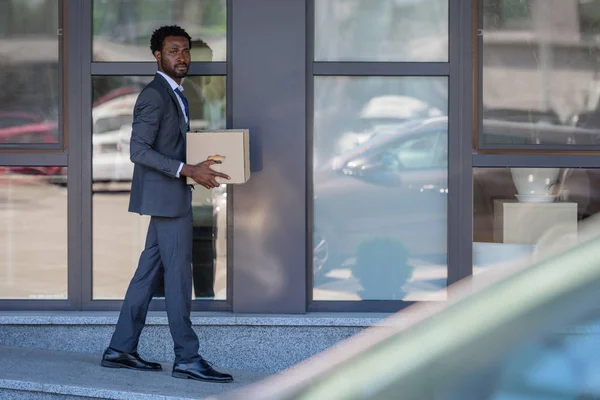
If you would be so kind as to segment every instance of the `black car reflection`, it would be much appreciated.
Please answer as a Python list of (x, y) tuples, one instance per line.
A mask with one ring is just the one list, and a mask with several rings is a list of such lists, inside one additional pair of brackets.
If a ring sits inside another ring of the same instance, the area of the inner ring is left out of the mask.
[(322, 168), (316, 170), (314, 176), (314, 235), (313, 262), (315, 273), (320, 274), (331, 268), (338, 267), (363, 244), (375, 240), (392, 241), (404, 247), (410, 256), (445, 263), (446, 248), (447, 186), (447, 163), (448, 157), (447, 118), (442, 117), (424, 120), (421, 124), (399, 125), (397, 130), (386, 129), (385, 133), (372, 136), (369, 140), (343, 155), (334, 158)]
[[(412, 264), (446, 265), (448, 170), (448, 117), (439, 117), (400, 125), (376, 132), (367, 140), (353, 149), (332, 159), (314, 171), (314, 202), (313, 267), (316, 280), (330, 270), (348, 264), (366, 244), (381, 241), (392, 242), (405, 249)], [(476, 168), (473, 173), (474, 201), (473, 205), (474, 241), (493, 241), (494, 199), (515, 199), (516, 190), (509, 168)], [(500, 138), (504, 142), (522, 142), (525, 135), (530, 142), (536, 138), (545, 138), (545, 142), (570, 140), (581, 143), (595, 141), (597, 131), (565, 126), (534, 126), (528, 123), (510, 121), (484, 120), (484, 134)], [(600, 171), (591, 169), (563, 169), (560, 174), (561, 183), (555, 187), (568, 193), (568, 200), (578, 203), (578, 218), (583, 219), (600, 211)]]

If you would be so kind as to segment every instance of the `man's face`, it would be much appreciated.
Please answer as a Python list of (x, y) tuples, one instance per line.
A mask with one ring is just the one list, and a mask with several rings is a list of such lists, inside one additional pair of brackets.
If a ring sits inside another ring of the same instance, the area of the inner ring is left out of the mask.
[(190, 50), (188, 40), (184, 37), (169, 36), (164, 39), (163, 47), (161, 52), (155, 52), (155, 56), (159, 64), (160, 70), (175, 80), (179, 80), (187, 75), (191, 59), (190, 56)]

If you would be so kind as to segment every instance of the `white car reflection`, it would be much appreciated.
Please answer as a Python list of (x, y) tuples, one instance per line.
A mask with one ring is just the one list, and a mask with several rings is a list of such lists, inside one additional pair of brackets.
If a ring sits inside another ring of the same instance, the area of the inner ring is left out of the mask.
[(365, 104), (359, 114), (359, 125), (365, 128), (343, 133), (338, 140), (336, 151), (339, 154), (344, 153), (365, 142), (376, 132), (390, 128), (397, 130), (400, 125), (420, 123), (424, 119), (439, 117), (445, 115), (441, 110), (419, 99), (410, 96), (390, 95), (373, 97)]
[[(93, 151), (93, 183), (132, 182), (134, 164), (130, 161), (130, 145), (133, 117), (133, 110), (139, 93), (134, 93), (112, 99), (95, 106), (92, 111), (93, 125), (92, 139)], [(191, 119), (190, 124), (190, 129), (197, 130), (210, 128), (208, 122), (203, 119)]]
[(92, 110), (93, 126), (92, 144), (93, 148), (93, 182), (130, 182), (133, 175), (133, 164), (130, 160), (129, 153), (129, 143), (131, 136), (131, 128), (133, 120), (133, 110), (138, 94), (131, 94), (108, 101), (97, 106)]

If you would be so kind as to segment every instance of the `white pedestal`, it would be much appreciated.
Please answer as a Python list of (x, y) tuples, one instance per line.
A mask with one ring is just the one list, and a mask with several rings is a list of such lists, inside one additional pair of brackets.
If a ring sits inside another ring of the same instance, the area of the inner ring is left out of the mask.
[(513, 200), (494, 200), (494, 242), (502, 243), (536, 244), (542, 236), (552, 229), (560, 229), (561, 235), (577, 235), (577, 203), (572, 202), (554, 203), (524, 203)]

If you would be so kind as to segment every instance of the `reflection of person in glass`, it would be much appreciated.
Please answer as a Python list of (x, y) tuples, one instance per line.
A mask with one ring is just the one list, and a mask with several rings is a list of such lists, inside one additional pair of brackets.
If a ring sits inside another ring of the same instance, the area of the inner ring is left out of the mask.
[(162, 369), (160, 364), (143, 360), (137, 352), (139, 337), (144, 326), (150, 300), (164, 279), (165, 298), (170, 330), (174, 343), (175, 360), (172, 376), (215, 382), (228, 382), (233, 380), (231, 375), (216, 371), (198, 354), (199, 340), (192, 327), (190, 316), (192, 283), (192, 226), (191, 189), (186, 183), (186, 177), (190, 177), (199, 184), (209, 189), (218, 187), (215, 177), (230, 178), (209, 168), (215, 161), (209, 160), (196, 165), (185, 164), (185, 135), (189, 128), (189, 114), (188, 103), (182, 91), (181, 81), (187, 74), (190, 62), (191, 37), (179, 26), (164, 26), (154, 32), (151, 39), (151, 49), (158, 63), (158, 71), (154, 79), (142, 90), (135, 104), (130, 148), (131, 160), (135, 164), (130, 198), (129, 211), (151, 216), (145, 247), (140, 257), (137, 269), (130, 283), (110, 345), (104, 353), (101, 364), (106, 367), (154, 371)]
[(359, 245), (356, 254), (356, 262), (351, 268), (352, 274), (359, 282), (363, 288), (361, 294), (362, 299), (402, 300), (406, 294), (402, 288), (412, 273), (412, 267), (408, 264), (409, 252), (404, 244), (393, 239), (384, 237), (365, 241)]

